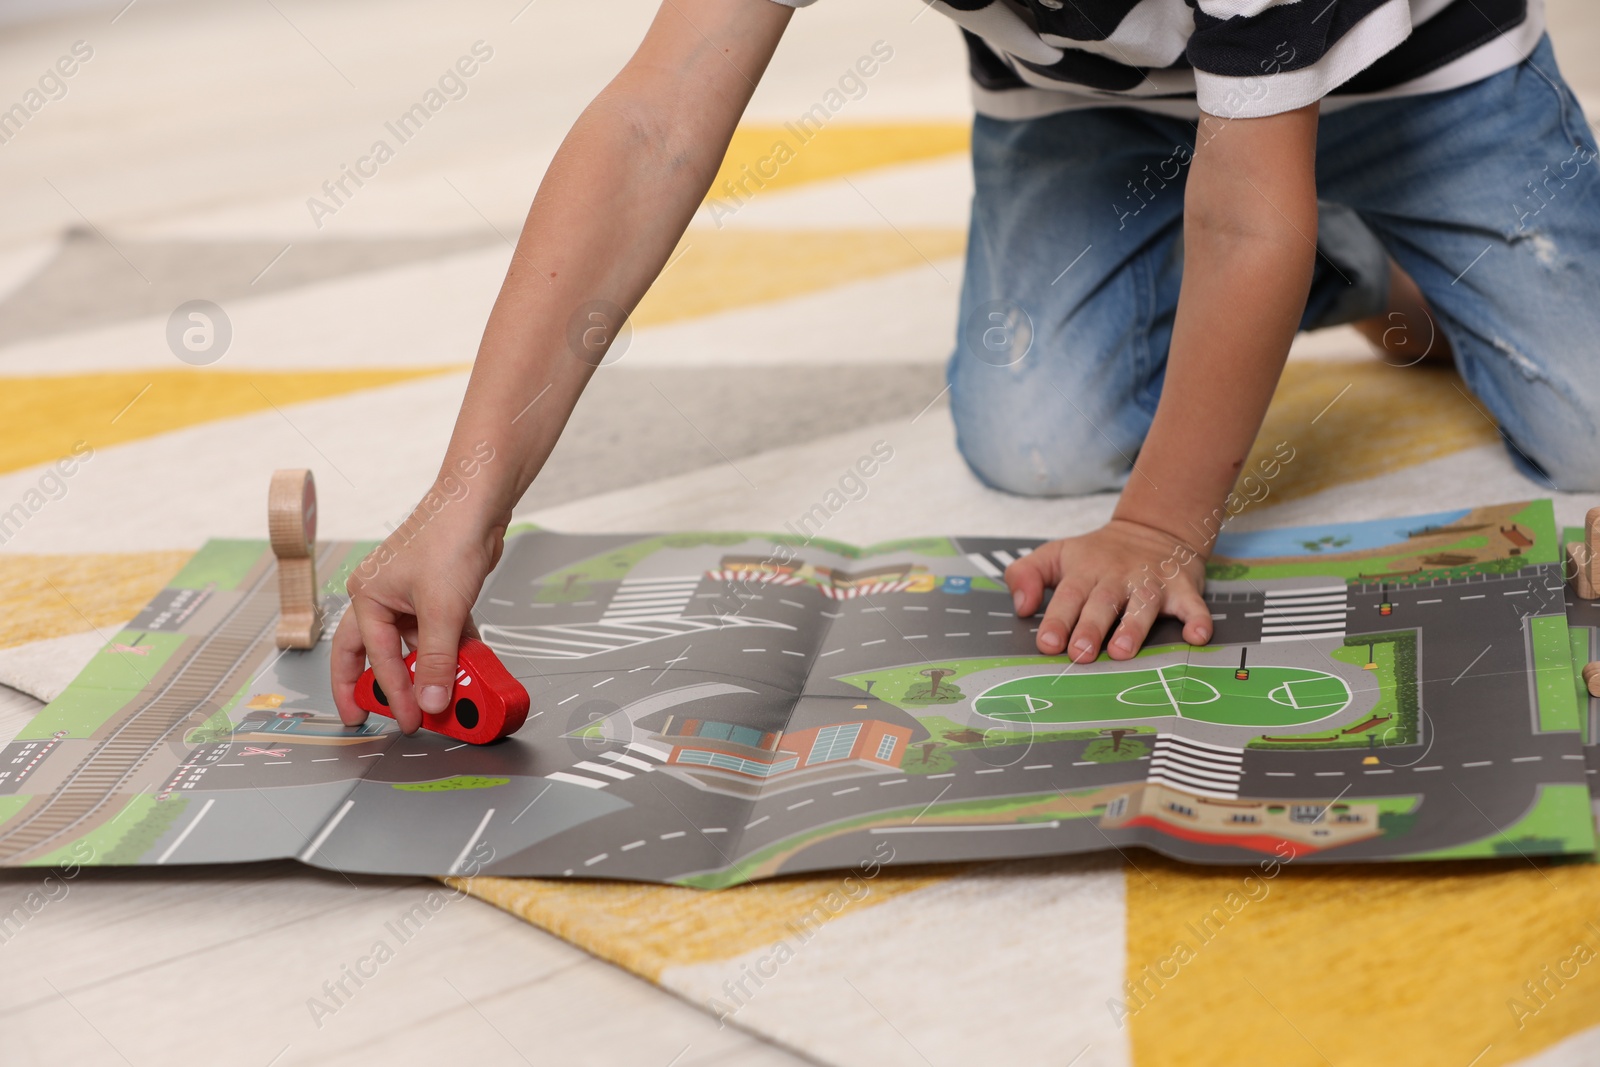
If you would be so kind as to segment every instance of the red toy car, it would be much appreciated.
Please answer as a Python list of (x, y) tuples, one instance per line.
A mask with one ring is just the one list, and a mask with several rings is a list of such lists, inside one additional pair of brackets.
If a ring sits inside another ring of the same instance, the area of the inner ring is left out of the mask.
[[(530, 704), (528, 692), (504, 667), (489, 647), (480, 641), (469, 637), (463, 639), (458, 652), (458, 668), (451, 707), (437, 714), (423, 713), (422, 728), (473, 744), (486, 744), (513, 734), (525, 724)], [(388, 699), (369, 665), (359, 678), (355, 688), (355, 701), (363, 710), (393, 718)], [(404, 660), (414, 679), (416, 652)]]

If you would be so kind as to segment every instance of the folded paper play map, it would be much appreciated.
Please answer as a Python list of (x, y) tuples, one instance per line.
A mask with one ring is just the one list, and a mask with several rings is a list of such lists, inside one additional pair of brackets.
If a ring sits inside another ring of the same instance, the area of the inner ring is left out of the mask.
[(1035, 619), (1016, 619), (1001, 573), (1038, 540), (928, 537), (864, 547), (757, 533), (577, 535), (516, 528), (474, 611), (483, 637), (533, 698), (526, 728), (485, 748), (426, 733), (405, 738), (387, 718), (343, 727), (329, 695), (328, 647), (346, 576), (372, 546), (325, 542), (318, 559), (329, 617), (322, 642), (309, 651), (275, 649), (276, 562), (264, 541), (211, 541), (0, 754), (0, 865), (173, 865), (290, 858), (342, 871), (631, 879), (711, 888), (812, 869), (1030, 856), (1142, 846), (1197, 863), (1356, 861), (1593, 853), (1594, 703), (1574, 670), (1599, 655), (1600, 602), (1577, 600), (1563, 581), (1552, 506), (1539, 500), (1409, 518), (1223, 535), (1207, 572), (1216, 634), (1206, 647), (1184, 645), (1172, 620), (1161, 621), (1136, 659), (1078, 665), (1034, 651)]

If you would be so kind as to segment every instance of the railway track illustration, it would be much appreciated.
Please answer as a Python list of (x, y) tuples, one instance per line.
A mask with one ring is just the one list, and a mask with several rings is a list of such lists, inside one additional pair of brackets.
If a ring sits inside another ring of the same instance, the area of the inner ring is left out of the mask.
[[(165, 681), (148, 687), (113, 719), (110, 730), (66, 776), (61, 786), (40, 804), (23, 813), (0, 830), (0, 860), (23, 861), (47, 853), (54, 845), (76, 836), (115, 803), (128, 784), (170, 739), (210, 716), (260, 667), (273, 649), (273, 629), (279, 614), (275, 566), (265, 566), (247, 582), (237, 603), (211, 632), (197, 639), (185, 656), (164, 666)], [(318, 565), (326, 564), (334, 546), (326, 546)]]

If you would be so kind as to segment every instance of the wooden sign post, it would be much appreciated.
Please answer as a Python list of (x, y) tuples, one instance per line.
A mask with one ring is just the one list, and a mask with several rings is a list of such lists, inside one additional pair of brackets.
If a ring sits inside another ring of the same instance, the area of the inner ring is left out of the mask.
[(1584, 537), (1582, 541), (1569, 543), (1566, 547), (1566, 564), (1575, 595), (1582, 599), (1591, 600), (1600, 597), (1600, 507), (1589, 509), (1586, 515), (1584, 525)]
[(280, 617), (276, 632), (276, 647), (306, 649), (314, 647), (321, 633), (322, 623), (316, 572), (316, 491), (312, 471), (304, 469), (284, 469), (273, 472), (268, 495), (268, 527), (271, 546), (278, 562), (279, 578)]

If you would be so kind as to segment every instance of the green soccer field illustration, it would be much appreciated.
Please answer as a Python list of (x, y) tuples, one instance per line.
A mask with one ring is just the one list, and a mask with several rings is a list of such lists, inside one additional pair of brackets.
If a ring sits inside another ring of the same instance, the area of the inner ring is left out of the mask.
[(1227, 725), (1262, 727), (1300, 726), (1336, 714), (1348, 706), (1353, 696), (1346, 681), (1325, 672), (1296, 667), (1253, 667), (1246, 671), (1223, 667), (1181, 663), (1162, 667), (1099, 673), (1059, 672), (1015, 679), (994, 686), (975, 698), (974, 709), (989, 718), (1014, 722), (1051, 723), (1082, 723), (1154, 718), (1168, 716)]

